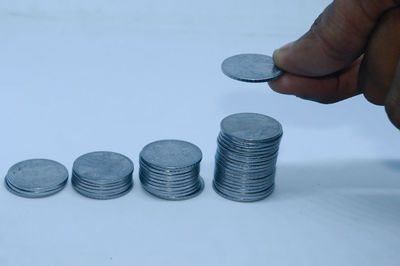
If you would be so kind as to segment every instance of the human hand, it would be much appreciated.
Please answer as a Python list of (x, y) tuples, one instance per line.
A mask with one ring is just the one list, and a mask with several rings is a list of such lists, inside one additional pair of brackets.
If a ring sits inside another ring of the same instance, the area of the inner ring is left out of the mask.
[(269, 83), (270, 87), (279, 93), (295, 95), (302, 98), (323, 103), (333, 103), (363, 93), (367, 100), (378, 105), (384, 105), (390, 120), (400, 130), (400, 0), (334, 0), (316, 20), (309, 31), (299, 39), (275, 51), (273, 57), (276, 65), (287, 72), (278, 79)]

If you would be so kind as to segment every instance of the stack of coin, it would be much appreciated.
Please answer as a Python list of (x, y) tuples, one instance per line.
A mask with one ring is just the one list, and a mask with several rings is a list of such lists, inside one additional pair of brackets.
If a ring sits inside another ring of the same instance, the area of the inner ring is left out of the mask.
[(133, 186), (133, 181), (132, 176), (134, 168), (133, 162), (127, 157), (118, 153), (103, 151), (98, 152), (92, 152), (81, 156), (74, 161), (71, 181), (75, 190), (84, 196), (95, 199), (113, 199), (124, 195), (130, 191)]
[(36, 198), (48, 196), (56, 193), (62, 190), (67, 183), (68, 177), (68, 171), (65, 166), (55, 161), (44, 159), (32, 159), (17, 163), (10, 168), (5, 178), (5, 184), (7, 189), (18, 196), (30, 198)]
[(218, 146), (216, 154), (216, 161), (213, 185), (216, 192), (226, 198), (237, 201), (247, 202), (260, 200), (270, 195), (273, 191), (274, 187), (275, 171), (280, 141), (283, 133), (281, 124), (273, 118), (264, 115), (252, 113), (241, 113), (231, 115), (223, 119), (221, 123), (221, 131), (217, 139)]
[(194, 197), (200, 193), (204, 186), (203, 179), (199, 176), (200, 170), (200, 164), (202, 157), (202, 152), (198, 147), (188, 142), (179, 140), (161, 140), (150, 143), (144, 147), (140, 154), (140, 168), (139, 175), (143, 188), (148, 192), (159, 198), (170, 200), (182, 200)]

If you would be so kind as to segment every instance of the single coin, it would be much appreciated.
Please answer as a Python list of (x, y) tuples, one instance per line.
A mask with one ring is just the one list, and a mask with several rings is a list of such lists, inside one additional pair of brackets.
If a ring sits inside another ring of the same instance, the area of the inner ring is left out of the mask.
[(199, 163), (202, 159), (202, 153), (200, 149), (195, 145), (191, 143), (185, 141), (179, 140), (159, 140), (146, 145), (143, 149), (140, 154), (140, 159), (150, 165), (165, 169), (183, 168), (192, 166)]
[(241, 140), (257, 142), (261, 142), (272, 141), (277, 139), (281, 137), (283, 132), (281, 124), (273, 118), (265, 115), (254, 113), (238, 113), (229, 116), (223, 119), (221, 123), (221, 128), (222, 134), (226, 134), (225, 135), (236, 140)]
[(282, 75), (283, 71), (276, 66), (271, 56), (260, 54), (240, 54), (228, 58), (223, 61), (222, 66), (222, 70), (224, 74), (233, 79), (246, 82), (268, 82), (276, 79)]
[(134, 170), (134, 166), (132, 161), (127, 157), (121, 154), (113, 152), (103, 151), (98, 151), (85, 154), (76, 159), (73, 165), (73, 170), (76, 175), (83, 179), (92, 181), (97, 184), (101, 184), (114, 183), (122, 180), (127, 177), (131, 176)]

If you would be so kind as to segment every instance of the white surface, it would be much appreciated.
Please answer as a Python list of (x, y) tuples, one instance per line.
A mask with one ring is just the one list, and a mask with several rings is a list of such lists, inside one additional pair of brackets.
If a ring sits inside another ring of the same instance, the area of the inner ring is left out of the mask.
[[(274, 93), (264, 84), (246, 84), (226, 78), (220, 71), (220, 63), (225, 57), (242, 52), (271, 53), (277, 47), (302, 35), (329, 1), (210, 1), (61, 1), (3, 1), (0, 10), (0, 121), (2, 128), (0, 143), (0, 170), (3, 176), (12, 164), (28, 158), (44, 157), (60, 161), (70, 169), (75, 158), (84, 153), (96, 150), (110, 150), (120, 152), (132, 158), (137, 166), (138, 155), (142, 147), (151, 141), (166, 138), (185, 139), (198, 145), (203, 151), (202, 175), (206, 182), (205, 191), (195, 199), (179, 202), (169, 202), (150, 197), (141, 188), (135, 171), (135, 187), (130, 195), (110, 201), (91, 200), (78, 195), (69, 184), (63, 192), (49, 198), (34, 200), (16, 197), (0, 186), (0, 265), (97, 265), (398, 265), (400, 258), (400, 134), (387, 120), (383, 108), (371, 105), (361, 96), (333, 105), (321, 105)], [(259, 112), (276, 117), (285, 126), (279, 160), (276, 192), (267, 200), (250, 204), (235, 203), (219, 197), (212, 189), (213, 160), (220, 120), (228, 114), (242, 111)]]

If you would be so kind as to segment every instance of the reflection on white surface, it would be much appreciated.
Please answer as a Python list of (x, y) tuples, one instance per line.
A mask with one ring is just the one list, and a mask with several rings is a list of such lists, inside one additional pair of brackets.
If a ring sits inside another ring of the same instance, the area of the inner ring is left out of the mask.
[[(399, 162), (357, 160), (328, 163), (283, 164), (278, 167), (276, 191), (266, 200), (254, 203), (236, 203), (220, 197), (211, 189), (212, 165), (204, 165), (203, 176), (207, 176), (205, 192), (190, 201), (173, 202), (151, 197), (137, 183), (132, 193), (118, 199), (107, 201), (97, 201), (82, 197), (69, 186), (62, 192), (50, 198), (35, 200), (20, 198), (1, 190), (1, 212), (5, 214), (2, 219), (1, 243), (4, 248), (0, 250), (0, 259), (3, 265), (29, 264), (40, 265), (52, 265), (56, 260), (59, 265), (86, 265), (90, 264), (103, 265), (137, 264), (146, 265), (305, 265), (397, 265), (399, 251), (400, 197)], [(25, 256), (18, 256), (22, 250)]]

